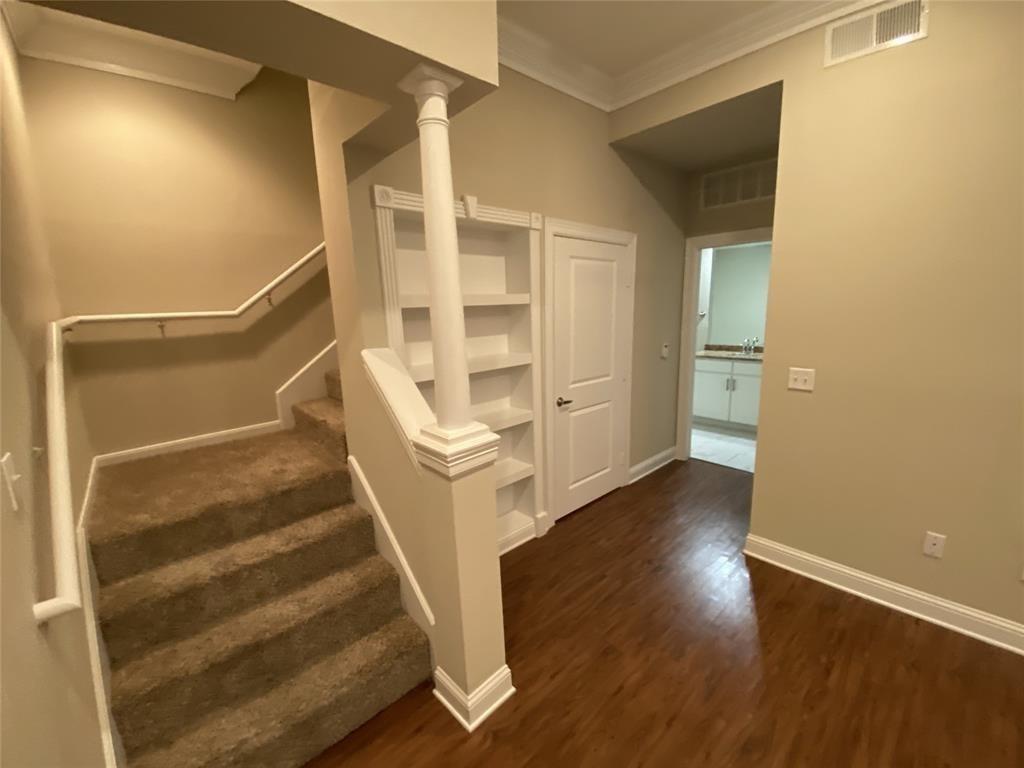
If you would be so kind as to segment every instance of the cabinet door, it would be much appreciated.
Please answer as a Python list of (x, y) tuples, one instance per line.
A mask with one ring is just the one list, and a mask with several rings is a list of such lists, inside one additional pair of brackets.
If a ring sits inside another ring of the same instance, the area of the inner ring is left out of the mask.
[(735, 375), (731, 400), (729, 417), (730, 421), (746, 425), (756, 426), (758, 422), (761, 376)]
[(729, 420), (729, 410), (730, 392), (728, 388), (730, 377), (728, 373), (702, 371), (696, 370), (694, 376), (693, 416), (721, 420)]

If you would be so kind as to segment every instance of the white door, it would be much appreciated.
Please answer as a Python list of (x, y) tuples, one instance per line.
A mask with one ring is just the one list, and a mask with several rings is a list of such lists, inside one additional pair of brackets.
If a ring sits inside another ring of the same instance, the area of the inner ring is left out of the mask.
[(553, 341), (554, 454), (552, 463), (554, 486), (554, 515), (558, 518), (626, 483), (628, 475), (628, 442), (635, 255), (635, 241), (630, 237), (620, 244), (556, 235), (553, 239), (553, 288), (552, 293)]

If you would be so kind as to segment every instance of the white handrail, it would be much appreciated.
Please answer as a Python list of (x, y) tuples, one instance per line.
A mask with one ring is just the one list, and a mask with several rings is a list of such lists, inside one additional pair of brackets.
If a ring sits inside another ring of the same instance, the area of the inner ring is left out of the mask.
[(281, 273), (234, 310), (195, 312), (140, 313), (72, 316), (48, 323), (46, 373), (46, 401), (50, 508), (55, 580), (55, 597), (34, 603), (33, 610), (36, 621), (41, 624), (57, 616), (81, 608), (82, 597), (76, 549), (67, 430), (64, 367), (64, 332), (75, 325), (84, 323), (210, 319), (229, 319), (239, 317), (324, 251), (325, 245), (321, 243)]
[(290, 277), (325, 250), (325, 244), (321, 243), (281, 273), (234, 310), (223, 310), (184, 312), (140, 313), (85, 315), (67, 317), (58, 321), (64, 329), (77, 324), (109, 322), (156, 321), (200, 319), (228, 319), (240, 317), (259, 301), (265, 298)]

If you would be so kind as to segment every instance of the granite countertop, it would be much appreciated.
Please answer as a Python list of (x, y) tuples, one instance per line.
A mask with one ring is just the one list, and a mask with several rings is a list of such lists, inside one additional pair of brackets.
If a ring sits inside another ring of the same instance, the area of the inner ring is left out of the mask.
[(763, 352), (756, 352), (749, 354), (741, 351), (721, 350), (709, 350), (705, 349), (697, 352), (696, 357), (701, 358), (722, 359), (761, 362), (763, 361)]

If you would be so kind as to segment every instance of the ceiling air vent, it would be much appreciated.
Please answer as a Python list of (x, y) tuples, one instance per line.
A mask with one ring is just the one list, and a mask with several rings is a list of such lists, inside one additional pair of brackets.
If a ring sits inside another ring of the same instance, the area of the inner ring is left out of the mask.
[(774, 196), (777, 164), (775, 159), (746, 164), (705, 174), (701, 177), (701, 208), (705, 209), (732, 205), (770, 198)]
[(829, 24), (826, 28), (825, 66), (828, 66), (926, 37), (928, 10), (926, 0), (904, 0), (899, 2), (885, 3)]

